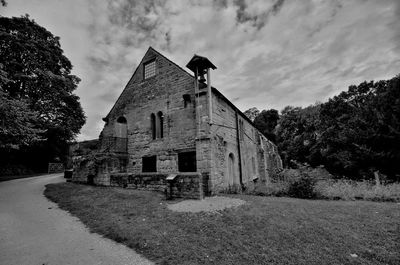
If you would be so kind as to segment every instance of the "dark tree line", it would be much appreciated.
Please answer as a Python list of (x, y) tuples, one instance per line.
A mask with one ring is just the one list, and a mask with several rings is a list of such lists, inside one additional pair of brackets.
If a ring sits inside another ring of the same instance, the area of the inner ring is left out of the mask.
[[(254, 121), (259, 130), (278, 145), (282, 157), (286, 165), (289, 165), (291, 160), (308, 163), (312, 166), (324, 165), (329, 171), (339, 177), (343, 176), (356, 179), (373, 177), (373, 172), (378, 171), (393, 179), (399, 180), (400, 168), (400, 75), (388, 80), (364, 82), (356, 86), (351, 86), (345, 91), (323, 103), (314, 104), (304, 108), (288, 106), (282, 110), (277, 123), (274, 115), (270, 116), (265, 113), (275, 113), (276, 110), (263, 111), (256, 117)], [(271, 130), (274, 123), (276, 127)]]
[(2, 157), (0, 167), (4, 169), (13, 164), (20, 164), (37, 171), (45, 170), (47, 163), (57, 161), (62, 162), (66, 152), (68, 142), (74, 139), (85, 122), (85, 117), (78, 98), (73, 92), (81, 79), (71, 74), (72, 64), (64, 54), (58, 38), (32, 20), (27, 15), (22, 17), (0, 17), (0, 153)]

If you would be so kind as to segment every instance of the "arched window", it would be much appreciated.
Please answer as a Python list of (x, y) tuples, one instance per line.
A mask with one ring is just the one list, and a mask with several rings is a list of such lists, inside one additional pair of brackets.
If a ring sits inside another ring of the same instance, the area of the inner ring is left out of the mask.
[(122, 138), (127, 138), (127, 121), (125, 117), (121, 116), (117, 119), (117, 121), (115, 125), (115, 137)]
[(235, 182), (235, 161), (234, 156), (231, 152), (228, 156), (227, 173), (227, 182), (229, 185), (233, 185)]
[(158, 119), (157, 126), (157, 137), (159, 138), (163, 138), (163, 119), (164, 117), (162, 112), (161, 111), (157, 113), (157, 121)]
[(156, 139), (156, 118), (154, 113), (152, 113), (150, 117), (151, 122), (151, 126), (152, 138), (153, 140)]
[(126, 124), (127, 122), (126, 118), (122, 116), (118, 118), (117, 121), (119, 123), (121, 123)]

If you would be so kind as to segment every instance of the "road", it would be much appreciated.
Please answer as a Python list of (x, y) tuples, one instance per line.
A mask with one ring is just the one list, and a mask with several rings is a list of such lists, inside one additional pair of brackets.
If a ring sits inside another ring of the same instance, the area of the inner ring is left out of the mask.
[(91, 233), (79, 220), (68, 213), (58, 208), (56, 204), (48, 200), (43, 196), (44, 186), (49, 183), (54, 183), (64, 181), (63, 177), (58, 174), (0, 182), (0, 264), (9, 265), (21, 265), (25, 264), (36, 265), (88, 264), (105, 264), (109, 265), (128, 264), (153, 264), (132, 250), (111, 240), (104, 238), (97, 234)]

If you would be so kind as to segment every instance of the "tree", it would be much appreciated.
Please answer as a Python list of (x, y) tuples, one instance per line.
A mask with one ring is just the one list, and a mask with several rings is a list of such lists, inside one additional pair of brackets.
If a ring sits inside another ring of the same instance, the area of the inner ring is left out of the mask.
[(372, 172), (378, 170), (392, 177), (400, 173), (400, 167), (398, 163), (400, 158), (400, 79), (399, 75), (391, 80), (363, 82), (357, 86), (350, 86), (348, 90), (334, 97), (321, 107), (321, 127), (323, 131), (320, 140), (320, 144), (328, 168), (332, 171), (357, 178), (361, 176), (372, 177)]
[(321, 163), (319, 154), (319, 150), (315, 148), (318, 138), (320, 134), (319, 130), (319, 116), (320, 104), (314, 104), (316, 105), (311, 105), (305, 108), (288, 106), (283, 109), (276, 130), (278, 147), (282, 155), (282, 157), (286, 165), (288, 164), (290, 160), (295, 160), (301, 162), (306, 162), (312, 165), (318, 165)]
[[(46, 152), (48, 159), (52, 159), (56, 156), (61, 156), (68, 142), (76, 136), (85, 122), (85, 117), (77, 96), (73, 92), (81, 79), (71, 74), (72, 67), (71, 63), (63, 53), (58, 38), (27, 16), (16, 18), (0, 17), (0, 80), (2, 97), (8, 99), (2, 103), (2, 112), (21, 110), (22, 114), (13, 123), (2, 116), (1, 147), (11, 143), (20, 147), (26, 147), (33, 148), (39, 152)], [(8, 132), (18, 131), (18, 137), (12, 137)], [(35, 140), (42, 139), (34, 145)], [(30, 138), (34, 141), (25, 141)]]
[(279, 150), (286, 165), (291, 160), (306, 162), (314, 166), (322, 164), (332, 173), (338, 176), (344, 176), (356, 179), (374, 177), (373, 172), (378, 170), (392, 179), (399, 180), (400, 170), (400, 117), (400, 75), (388, 80), (364, 82), (356, 86), (354, 85), (324, 103), (312, 105), (305, 108), (288, 106), (282, 110), (276, 131)]
[(244, 113), (250, 120), (254, 122), (254, 120), (260, 113), (260, 112), (256, 107), (252, 107), (254, 108), (251, 108), (245, 111)]
[(43, 132), (42, 130), (35, 128), (35, 125), (37, 113), (30, 110), (26, 101), (9, 98), (5, 92), (0, 87), (0, 148), (6, 149), (7, 148), (17, 148), (22, 145), (29, 145), (42, 139), (39, 137)]
[(275, 143), (276, 141), (276, 136), (274, 131), (279, 119), (279, 115), (278, 111), (274, 109), (269, 109), (271, 110), (264, 110), (254, 119), (254, 123), (257, 129), (261, 131), (268, 139)]

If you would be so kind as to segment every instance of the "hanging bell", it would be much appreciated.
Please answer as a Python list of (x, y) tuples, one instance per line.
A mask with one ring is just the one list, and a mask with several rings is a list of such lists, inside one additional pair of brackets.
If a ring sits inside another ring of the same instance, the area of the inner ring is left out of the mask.
[(199, 78), (199, 82), (201, 83), (205, 83), (206, 80), (204, 76), (204, 73), (201, 73)]

